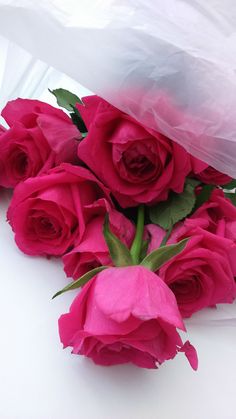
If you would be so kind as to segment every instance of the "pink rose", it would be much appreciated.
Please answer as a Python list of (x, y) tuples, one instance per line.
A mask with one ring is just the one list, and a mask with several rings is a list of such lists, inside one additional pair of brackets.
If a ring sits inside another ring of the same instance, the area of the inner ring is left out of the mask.
[(108, 191), (87, 169), (67, 163), (63, 163), (58, 167), (52, 169), (49, 173), (35, 178), (31, 178), (21, 183), (15, 188), (13, 196), (8, 212), (8, 219), (15, 234), (15, 239), (18, 246), (22, 251), (30, 255), (51, 255), (60, 256), (70, 249), (82, 236), (85, 230), (85, 226), (91, 219), (94, 216), (104, 212), (104, 199), (110, 200)]
[(21, 99), (17, 99), (9, 102), (3, 110), (2, 115), (10, 127), (0, 137), (0, 185), (7, 187), (13, 187), (21, 181), (41, 174), (58, 165), (62, 162), (75, 162), (76, 158), (77, 140), (81, 137), (80, 133), (71, 120), (63, 111), (55, 108), (45, 103), (35, 100)]
[(171, 359), (180, 351), (184, 352), (193, 368), (197, 370), (197, 357), (195, 349), (187, 341), (184, 345), (176, 329), (177, 328), (185, 330), (173, 293), (158, 276), (142, 266), (133, 266), (118, 268), (109, 268), (101, 272), (86, 284), (73, 302), (69, 313), (62, 315), (59, 320), (59, 330), (62, 343), (65, 347), (69, 346), (73, 347), (73, 353), (84, 355), (92, 359), (96, 364), (107, 365), (121, 364), (130, 362), (142, 368), (156, 368), (166, 360)]
[(214, 189), (212, 193), (210, 199), (201, 206), (190, 218), (198, 218), (203, 219), (207, 221), (205, 228), (209, 231), (219, 236), (224, 237), (233, 241), (235, 246), (229, 246), (228, 251), (228, 256), (230, 260), (234, 276), (236, 276), (236, 207), (232, 203), (229, 199), (226, 198), (222, 190), (218, 189)]
[(223, 191), (219, 189), (214, 189), (211, 194), (210, 199), (206, 202), (199, 208), (194, 213), (190, 218), (202, 218), (208, 221), (207, 229), (213, 233), (230, 239), (236, 242), (236, 208), (228, 198), (226, 198)]
[(136, 206), (140, 203), (150, 204), (167, 199), (169, 191), (182, 192), (186, 176), (190, 172), (191, 168), (189, 155), (181, 146), (155, 131), (143, 126), (131, 117), (120, 111), (97, 96), (90, 96), (83, 99), (85, 106), (77, 105), (89, 131), (87, 137), (79, 144), (78, 155), (109, 189), (122, 207)]
[(160, 277), (164, 280), (175, 294), (180, 311), (183, 317), (189, 317), (195, 312), (205, 307), (213, 306), (220, 303), (232, 303), (236, 295), (236, 287), (230, 261), (227, 254), (235, 246), (232, 241), (215, 234), (208, 232), (206, 229), (209, 224), (207, 220), (202, 218), (187, 219), (176, 227), (171, 234), (168, 244), (175, 243), (185, 238), (191, 237), (184, 250), (161, 267), (159, 273)]
[(191, 157), (191, 161), (192, 169), (194, 176), (195, 177), (201, 181), (206, 184), (221, 185), (225, 185), (230, 182), (232, 178), (225, 174), (218, 171), (204, 162), (192, 156)]
[[(104, 216), (102, 215), (94, 218), (88, 223), (82, 239), (74, 248), (71, 252), (67, 253), (63, 256), (64, 268), (67, 276), (77, 279), (90, 270), (101, 265), (111, 265), (112, 263), (106, 243), (103, 234), (103, 230)], [(113, 209), (109, 209), (109, 221), (111, 230), (127, 247), (131, 246), (134, 237), (135, 231), (134, 225), (121, 213)]]

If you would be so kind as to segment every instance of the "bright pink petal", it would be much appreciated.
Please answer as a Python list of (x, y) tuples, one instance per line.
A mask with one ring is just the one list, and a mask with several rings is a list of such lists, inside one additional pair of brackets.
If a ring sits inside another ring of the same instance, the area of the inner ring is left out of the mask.
[(104, 314), (117, 322), (121, 323), (128, 319), (131, 315), (142, 320), (146, 320), (159, 318), (181, 329), (185, 330), (177, 305), (174, 295), (164, 282), (158, 276), (142, 266), (131, 266), (122, 268), (109, 268), (98, 275), (95, 290), (95, 297), (97, 305)]
[(194, 370), (197, 370), (198, 368), (198, 358), (196, 350), (193, 346), (189, 341), (186, 341), (184, 345), (179, 349), (179, 352), (184, 352), (191, 366)]

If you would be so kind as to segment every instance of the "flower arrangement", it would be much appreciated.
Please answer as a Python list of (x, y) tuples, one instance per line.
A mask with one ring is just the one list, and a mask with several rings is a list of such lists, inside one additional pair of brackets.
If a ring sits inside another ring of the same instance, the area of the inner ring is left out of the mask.
[(222, 303), (232, 303), (236, 295), (236, 214), (235, 181), (192, 156), (183, 148), (157, 130), (150, 129), (95, 95), (81, 99), (64, 89), (52, 90), (62, 110), (36, 100), (18, 99), (9, 102), (1, 113), (9, 128), (0, 127), (0, 186), (14, 189), (7, 217), (14, 233), (17, 246), (27, 255), (53, 256), (62, 258), (66, 275), (73, 279), (53, 297), (78, 288), (78, 292), (68, 312), (59, 318), (59, 333), (63, 347), (71, 347), (74, 354), (84, 355), (100, 365), (112, 365), (130, 362), (142, 368), (157, 368), (165, 361), (173, 358), (180, 352), (184, 353), (193, 369), (197, 369), (198, 361), (196, 350), (187, 339), (184, 344), (177, 329), (186, 331), (183, 321), (199, 310)]

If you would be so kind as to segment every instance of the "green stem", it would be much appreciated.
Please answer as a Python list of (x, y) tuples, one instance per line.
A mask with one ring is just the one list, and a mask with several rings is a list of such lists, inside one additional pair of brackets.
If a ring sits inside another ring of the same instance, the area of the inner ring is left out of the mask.
[(135, 238), (134, 238), (130, 251), (134, 264), (139, 264), (142, 245), (143, 234), (144, 228), (144, 205), (140, 205), (138, 209), (137, 222)]

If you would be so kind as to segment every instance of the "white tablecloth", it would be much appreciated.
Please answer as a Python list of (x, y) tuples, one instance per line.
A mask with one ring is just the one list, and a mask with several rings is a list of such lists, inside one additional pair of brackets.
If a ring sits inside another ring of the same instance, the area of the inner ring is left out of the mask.
[[(96, 366), (89, 360), (70, 354), (70, 350), (62, 350), (57, 331), (57, 320), (60, 314), (67, 311), (75, 292), (68, 293), (52, 301), (51, 296), (67, 282), (60, 261), (54, 259), (50, 260), (25, 256), (16, 248), (10, 226), (5, 222), (5, 211), (10, 198), (9, 193), (0, 191), (0, 255), (1, 277), (0, 308), (1, 329), (0, 356), (0, 418), (5, 419), (184, 419), (235, 419), (236, 335), (234, 322), (230, 325), (210, 323), (203, 324), (202, 321), (212, 315), (212, 310), (201, 313), (188, 322), (188, 334), (191, 341), (198, 349), (199, 359), (199, 372), (192, 371), (183, 354), (179, 354), (175, 359), (165, 364), (158, 370), (147, 371), (129, 365), (105, 368)], [(236, 306), (223, 306), (216, 312), (219, 317), (228, 316), (233, 310), (236, 315)]]

